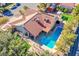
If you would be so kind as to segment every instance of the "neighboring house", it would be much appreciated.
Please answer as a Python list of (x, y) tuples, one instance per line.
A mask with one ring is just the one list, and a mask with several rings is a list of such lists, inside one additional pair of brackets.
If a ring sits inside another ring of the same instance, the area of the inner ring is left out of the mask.
[(71, 9), (75, 7), (75, 3), (60, 3), (59, 5), (65, 8)]

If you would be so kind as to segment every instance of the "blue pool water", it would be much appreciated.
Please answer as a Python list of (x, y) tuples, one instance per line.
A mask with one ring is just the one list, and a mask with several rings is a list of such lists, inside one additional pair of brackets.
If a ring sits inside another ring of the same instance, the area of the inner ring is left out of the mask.
[(54, 31), (51, 31), (48, 35), (42, 34), (40, 35), (39, 42), (40, 44), (45, 45), (50, 48), (53, 48), (55, 45), (57, 40), (60, 35), (63, 28), (59, 26), (57, 27), (56, 27)]

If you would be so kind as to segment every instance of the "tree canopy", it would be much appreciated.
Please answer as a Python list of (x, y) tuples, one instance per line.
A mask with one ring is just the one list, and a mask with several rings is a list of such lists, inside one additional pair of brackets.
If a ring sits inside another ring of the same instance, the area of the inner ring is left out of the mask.
[(75, 16), (79, 15), (79, 3), (73, 10), (72, 12), (74, 16)]
[(79, 5), (77, 5), (73, 10), (71, 14), (72, 14), (73, 18), (70, 22), (66, 22), (66, 24), (64, 24), (64, 26), (63, 30), (61, 34), (61, 37), (60, 37), (58, 42), (56, 43), (57, 49), (56, 47), (57, 51), (63, 52), (61, 53), (67, 54), (70, 48), (74, 43), (75, 38), (76, 40), (77, 35), (75, 34), (75, 30), (77, 27), (79, 23)]
[(22, 40), (19, 36), (18, 40), (17, 37), (16, 39), (17, 35), (16, 33), (12, 34), (11, 31), (2, 31), (1, 29), (0, 34), (0, 55), (3, 56), (1, 55), (6, 56), (23, 56), (27, 55), (27, 52), (30, 47), (30, 46), (27, 42), (27, 41)]
[(38, 5), (37, 6), (40, 11), (45, 11), (45, 10), (47, 7), (47, 3), (41, 3)]

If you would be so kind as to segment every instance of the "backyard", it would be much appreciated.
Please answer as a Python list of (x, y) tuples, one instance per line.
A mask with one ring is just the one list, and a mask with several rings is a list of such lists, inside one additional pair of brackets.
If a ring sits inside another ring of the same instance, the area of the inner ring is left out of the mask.
[(47, 46), (49, 48), (54, 48), (54, 47), (56, 44), (56, 42), (59, 37), (60, 36), (63, 29), (63, 25), (65, 24), (62, 23), (60, 24), (58, 24), (55, 28), (55, 29), (50, 31), (48, 34), (44, 33), (41, 33), (39, 36), (38, 42), (39, 44)]

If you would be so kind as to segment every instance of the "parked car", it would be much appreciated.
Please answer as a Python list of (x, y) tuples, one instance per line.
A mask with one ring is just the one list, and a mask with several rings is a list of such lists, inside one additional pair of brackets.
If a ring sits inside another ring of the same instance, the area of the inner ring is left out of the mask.
[(13, 10), (17, 8), (21, 5), (20, 3), (16, 3), (16, 5), (15, 5), (10, 9)]
[(16, 3), (16, 6), (20, 6), (21, 4), (20, 3)]
[(17, 8), (17, 6), (15, 5), (10, 9), (13, 10)]
[(4, 16), (13, 16), (12, 12), (9, 10), (4, 10), (3, 13)]

